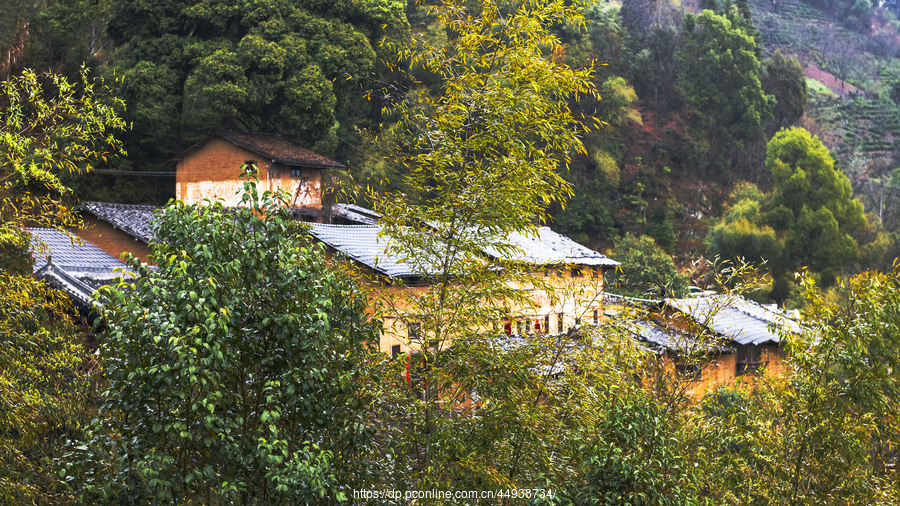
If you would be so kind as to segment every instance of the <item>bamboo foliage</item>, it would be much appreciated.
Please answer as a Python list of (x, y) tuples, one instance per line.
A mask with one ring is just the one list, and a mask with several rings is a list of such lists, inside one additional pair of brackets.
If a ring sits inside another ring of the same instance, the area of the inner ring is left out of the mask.
[[(550, 378), (535, 366), (555, 344), (503, 351), (496, 337), (486, 336), (504, 318), (531, 307), (534, 293), (542, 293), (555, 303), (563, 297), (518, 259), (522, 254), (509, 238), (514, 234), (535, 235), (552, 202), (564, 202), (573, 190), (558, 172), (574, 154), (584, 152), (579, 134), (586, 129), (567, 105), (570, 98), (594, 94), (591, 69), (572, 69), (555, 57), (563, 47), (549, 27), (559, 24), (583, 27), (580, 2), (524, 0), (467, 2), (448, 0), (433, 8), (447, 39), (435, 41), (417, 33), (410, 45), (392, 48), (398, 59), (388, 64), (412, 85), (386, 112), (398, 119), (404, 134), (393, 159), (403, 168), (397, 191), (370, 197), (382, 218), (389, 252), (403, 259), (428, 285), (420, 289), (381, 290), (385, 310), (419, 327), (407, 344), (418, 353), (413, 360), (423, 385), (422, 393), (402, 415), (401, 454), (413, 457), (408, 464), (418, 485), (467, 482), (481, 486), (509, 485), (540, 472), (552, 457), (539, 449), (543, 430), (554, 424), (537, 422), (534, 417), (552, 416), (538, 403)], [(418, 86), (417, 76), (426, 75), (443, 83), (436, 92)], [(506, 467), (495, 462), (523, 462), (523, 466)]]

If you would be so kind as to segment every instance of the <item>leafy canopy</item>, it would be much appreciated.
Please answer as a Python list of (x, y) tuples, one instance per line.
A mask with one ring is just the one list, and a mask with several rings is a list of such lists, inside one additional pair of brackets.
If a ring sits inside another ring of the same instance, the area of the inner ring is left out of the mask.
[(356, 462), (366, 457), (363, 398), (358, 389), (369, 343), (377, 342), (377, 330), (365, 315), (365, 302), (347, 277), (327, 267), (323, 246), (311, 244), (300, 225), (288, 216), (286, 194), (257, 193), (255, 182), (246, 182), (242, 207), (226, 211), (220, 203), (171, 204), (159, 214), (152, 249), (155, 269), (134, 259), (137, 280), (105, 292), (104, 318), (109, 327), (102, 339), (102, 358), (108, 384), (92, 449), (109, 467), (99, 474), (88, 474), (86, 498), (97, 492), (113, 501), (310, 503), (346, 498), (351, 484), (360, 478), (347, 470), (366, 468)]
[(742, 149), (746, 143), (762, 137), (764, 124), (771, 117), (772, 101), (763, 91), (759, 76), (760, 64), (757, 55), (757, 44), (751, 35), (724, 17), (707, 10), (697, 15), (687, 14), (684, 23), (684, 46), (681, 53), (681, 78), (686, 94), (704, 123), (703, 128), (709, 132), (723, 153), (730, 154), (733, 149)]
[(835, 275), (857, 260), (860, 250), (855, 237), (866, 228), (867, 222), (861, 203), (853, 198), (849, 179), (836, 167), (824, 144), (801, 127), (780, 130), (767, 145), (766, 168), (773, 174), (774, 190), (766, 195), (739, 186), (732, 198), (733, 204), (727, 214), (711, 231), (710, 245), (714, 253), (727, 258), (743, 257), (753, 261), (762, 258), (770, 261), (775, 281), (773, 297), (781, 301), (787, 294), (787, 279), (790, 273), (804, 265), (822, 276), (826, 282), (833, 281)]
[(125, 129), (125, 123), (118, 115), (124, 105), (119, 99), (109, 98), (109, 89), (101, 82), (96, 84), (83, 67), (76, 83), (53, 73), (40, 74), (27, 70), (3, 83), (0, 99), (0, 246), (23, 248), (28, 244), (28, 235), (23, 233), (26, 222), (31, 226), (61, 227), (73, 224), (75, 220), (64, 199), (71, 197), (71, 191), (63, 182), (60, 176), (90, 170), (92, 165), (122, 150), (116, 134)]
[[(530, 293), (516, 287), (514, 281), (531, 282), (519, 265), (485, 260), (488, 247), (507, 259), (516, 255), (508, 240), (512, 233), (533, 234), (546, 217), (547, 206), (570, 195), (570, 186), (557, 171), (575, 153), (582, 152), (577, 119), (567, 105), (570, 98), (593, 93), (590, 71), (570, 68), (557, 58), (560, 42), (549, 28), (555, 24), (581, 27), (581, 6), (576, 3), (537, 0), (468, 2), (449, 0), (434, 6), (434, 12), (447, 37), (444, 41), (415, 38), (412, 46), (395, 47), (401, 63), (414, 72), (422, 71), (443, 84), (430, 90), (415, 86), (390, 112), (398, 118), (404, 135), (395, 160), (402, 169), (397, 191), (374, 197), (391, 250), (431, 283), (421, 290), (406, 290), (395, 300), (385, 297), (389, 310), (420, 330), (407, 341), (423, 364), (422, 398), (413, 398), (396, 423), (404, 432), (395, 441), (397, 454), (409, 456), (417, 485), (466, 482), (491, 487), (525, 476), (535, 477), (551, 458), (529, 427), (534, 425), (517, 411), (523, 397), (538, 400), (541, 389), (534, 373), (525, 371), (529, 362), (503, 359), (494, 376), (472, 371), (496, 345), (482, 335), (515, 307), (526, 307)], [(469, 392), (477, 391), (482, 401), (465, 409), (474, 416), (453, 419), (445, 406), (462, 406)], [(491, 462), (512, 450), (514, 463), (502, 471), (490, 469)], [(467, 449), (475, 446), (486, 450), (477, 455)], [(528, 413), (539, 413), (535, 403)], [(472, 447), (459, 438), (464, 433)], [(539, 450), (540, 457), (525, 450)]]
[(114, 134), (126, 126), (116, 113), (122, 102), (107, 97), (108, 89), (101, 83), (95, 83), (83, 68), (76, 83), (57, 75), (26, 71), (0, 84), (0, 501), (11, 504), (67, 502), (71, 500), (54, 471), (55, 460), (61, 456), (66, 438), (77, 436), (81, 424), (90, 419), (93, 389), (91, 359), (74, 324), (74, 309), (65, 296), (31, 276), (31, 236), (24, 227), (37, 225), (61, 228), (76, 222), (67, 204), (72, 192), (63, 182), (64, 175), (91, 169), (91, 165), (120, 150)]
[(608, 290), (617, 294), (640, 298), (681, 297), (687, 295), (688, 283), (687, 276), (678, 272), (671, 257), (650, 237), (628, 234), (616, 243), (610, 255), (622, 264), (616, 275), (607, 280)]
[(318, 151), (334, 150), (336, 113), (351, 99), (354, 91), (373, 69), (376, 56), (371, 44), (385, 34), (400, 31), (405, 24), (404, 3), (391, 0), (342, 0), (334, 2), (275, 0), (252, 2), (177, 0), (119, 0), (107, 30), (122, 47), (118, 68), (124, 78), (121, 90), (130, 105), (135, 126), (133, 141), (151, 153), (170, 155), (171, 145), (180, 146), (182, 134), (192, 139), (215, 128), (276, 131)]

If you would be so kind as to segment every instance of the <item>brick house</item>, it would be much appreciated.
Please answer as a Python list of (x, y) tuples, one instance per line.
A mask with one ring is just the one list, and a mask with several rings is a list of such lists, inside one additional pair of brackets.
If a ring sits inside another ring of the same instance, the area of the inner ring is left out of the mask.
[(79, 204), (75, 209), (82, 221), (83, 226), (72, 232), (84, 240), (98, 247), (113, 257), (119, 259), (123, 253), (131, 253), (147, 262), (150, 254), (149, 244), (153, 236), (152, 220), (154, 212), (160, 208), (156, 206), (120, 204), (90, 201)]
[(305, 149), (276, 134), (240, 132), (218, 129), (179, 155), (176, 166), (176, 199), (191, 204), (207, 199), (223, 199), (225, 206), (235, 206), (239, 204), (238, 190), (242, 187), (240, 168), (244, 163), (255, 163), (259, 170), (259, 191), (283, 189), (291, 195), (289, 204), (320, 222), (323, 214), (323, 203), (327, 212), (328, 202), (324, 198), (326, 186), (330, 180), (329, 169), (340, 169), (345, 167), (334, 161)]
[[(719, 385), (728, 385), (755, 380), (757, 371), (764, 370), (771, 374), (779, 375), (784, 372), (784, 354), (780, 339), (784, 333), (799, 334), (802, 330), (799, 322), (786, 313), (771, 309), (736, 295), (717, 294), (708, 296), (679, 299), (666, 299), (639, 319), (620, 318), (620, 322), (647, 349), (658, 356), (663, 367), (669, 371), (691, 372), (696, 376), (688, 393), (700, 395)], [(693, 358), (686, 363), (682, 358), (686, 355)]]

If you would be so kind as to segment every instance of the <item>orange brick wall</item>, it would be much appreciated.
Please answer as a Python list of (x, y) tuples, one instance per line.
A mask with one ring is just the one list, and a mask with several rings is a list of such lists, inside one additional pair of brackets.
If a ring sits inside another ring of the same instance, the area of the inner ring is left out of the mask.
[(114, 257), (121, 259), (122, 253), (129, 252), (146, 261), (150, 254), (149, 246), (143, 242), (135, 239), (124, 231), (114, 228), (108, 223), (90, 215), (82, 216), (84, 227), (73, 232), (85, 241), (93, 244)]
[(258, 187), (259, 191), (285, 189), (291, 196), (291, 204), (300, 207), (321, 208), (322, 198), (322, 169), (303, 168), (300, 177), (292, 177), (290, 168), (265, 159), (259, 155), (221, 138), (214, 137), (197, 149), (192, 150), (177, 164), (176, 175), (176, 198), (190, 204), (207, 199), (223, 199), (226, 206), (237, 206), (240, 201), (238, 190), (243, 187), (240, 178), (240, 167), (248, 161), (255, 161), (259, 169), (259, 183)]
[[(752, 383), (758, 380), (760, 373), (752, 373), (736, 376), (736, 353), (727, 353), (714, 358), (702, 369), (701, 377), (688, 392), (701, 397), (708, 391), (714, 390), (719, 386), (732, 386), (739, 383)], [(782, 375), (785, 370), (783, 362), (783, 353), (780, 347), (774, 344), (761, 345), (761, 361), (767, 364), (765, 374), (774, 375)]]

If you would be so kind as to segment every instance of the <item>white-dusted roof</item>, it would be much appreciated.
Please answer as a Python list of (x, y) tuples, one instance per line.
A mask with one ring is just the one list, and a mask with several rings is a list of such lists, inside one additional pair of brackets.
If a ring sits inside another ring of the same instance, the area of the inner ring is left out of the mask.
[[(553, 231), (548, 227), (538, 227), (536, 235), (527, 235), (513, 231), (505, 241), (516, 249), (511, 258), (503, 258), (503, 259), (538, 265), (575, 265), (613, 267), (621, 264), (564, 236)], [(485, 248), (486, 253), (495, 258), (502, 258), (501, 254), (494, 248)]]
[(780, 332), (799, 334), (802, 330), (798, 322), (788, 317), (785, 313), (768, 309), (754, 302), (746, 300), (738, 296), (721, 294), (712, 296), (681, 299), (665, 299), (666, 303), (716, 332), (742, 345), (753, 344), (776, 343), (780, 342)]
[(381, 215), (372, 210), (354, 204), (336, 203), (332, 206), (332, 213), (333, 217), (345, 220), (354, 224), (371, 225), (377, 225)]
[(682, 352), (690, 352), (703, 351), (707, 353), (725, 353), (733, 350), (713, 342), (701, 342), (689, 335), (674, 328), (668, 327), (655, 322), (642, 319), (622, 320), (624, 328), (641, 341), (647, 344), (648, 348), (655, 353), (659, 354), (665, 351)]
[(131, 271), (125, 264), (89, 242), (73, 242), (73, 237), (56, 229), (44, 228), (31, 228), (32, 238), (32, 253), (35, 258), (33, 272), (36, 277), (44, 280), (52, 286), (63, 291), (71, 297), (77, 305), (85, 309), (89, 309), (97, 305), (92, 296), (96, 289), (103, 285), (114, 283)]
[(79, 244), (79, 238), (51, 228), (30, 228), (29, 230), (33, 235), (32, 239), (35, 261), (34, 272), (47, 264), (47, 254), (51, 256), (53, 264), (70, 272), (87, 272), (99, 274), (112, 273), (114, 269), (126, 269), (125, 264), (89, 242), (83, 241)]
[(386, 250), (388, 239), (383, 237), (378, 237), (383, 227), (368, 225), (340, 225), (312, 224), (310, 228), (310, 235), (352, 259), (385, 275), (392, 277), (418, 276), (423, 273), (415, 271), (414, 266), (400, 260), (394, 255), (389, 255)]
[[(389, 238), (379, 236), (383, 227), (376, 225), (337, 225), (311, 224), (310, 234), (334, 249), (343, 253), (352, 259), (388, 276), (395, 277), (419, 276), (436, 272), (436, 268), (432, 266), (422, 269), (401, 260), (397, 255), (387, 253), (386, 248)], [(603, 255), (580, 245), (546, 227), (540, 227), (538, 236), (528, 237), (522, 234), (512, 234), (507, 242), (520, 251), (513, 253), (513, 258), (506, 259), (541, 266), (556, 265), (614, 266), (619, 264)], [(501, 255), (496, 249), (488, 247), (483, 250), (489, 256), (500, 259)]]

